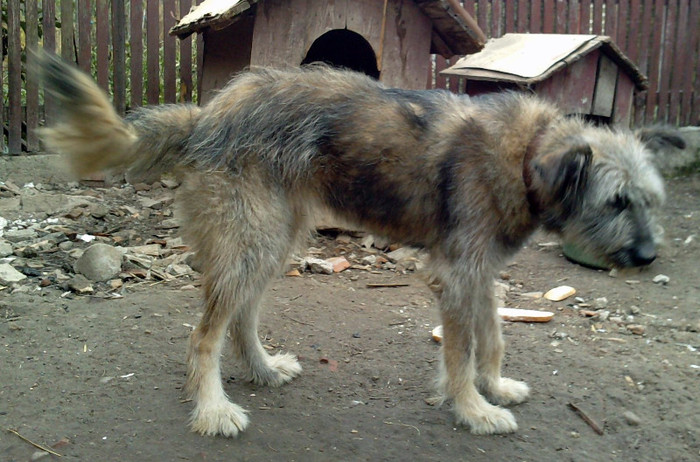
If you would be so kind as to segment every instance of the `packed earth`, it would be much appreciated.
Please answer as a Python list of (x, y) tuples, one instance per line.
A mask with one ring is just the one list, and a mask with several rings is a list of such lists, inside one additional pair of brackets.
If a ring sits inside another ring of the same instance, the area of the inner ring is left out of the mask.
[[(337, 460), (502, 461), (698, 461), (700, 453), (700, 173), (667, 180), (668, 201), (661, 213), (666, 238), (657, 260), (647, 269), (624, 272), (590, 269), (566, 260), (557, 237), (537, 233), (495, 281), (500, 306), (554, 312), (553, 320), (545, 323), (503, 322), (506, 351), (503, 375), (526, 381), (532, 389), (530, 400), (512, 408), (520, 428), (513, 435), (475, 436), (455, 424), (448, 403), (432, 406), (440, 346), (430, 334), (439, 323), (436, 305), (421, 273), (428, 257), (422, 253), (362, 232), (326, 227), (297, 254), (267, 292), (259, 333), (268, 352), (290, 352), (299, 356), (303, 375), (279, 389), (260, 387), (247, 382), (230, 354), (223, 355), (225, 388), (231, 399), (248, 410), (252, 425), (239, 438), (203, 437), (188, 431), (187, 422), (192, 405), (184, 394), (186, 342), (201, 313), (200, 278), (186, 243), (178, 237), (179, 220), (172, 200), (179, 184), (168, 177), (154, 184), (21, 183), (1, 178), (0, 189), (0, 461), (60, 460), (101, 461)], [(551, 301), (541, 295), (558, 286), (571, 286), (576, 293), (561, 301)]]

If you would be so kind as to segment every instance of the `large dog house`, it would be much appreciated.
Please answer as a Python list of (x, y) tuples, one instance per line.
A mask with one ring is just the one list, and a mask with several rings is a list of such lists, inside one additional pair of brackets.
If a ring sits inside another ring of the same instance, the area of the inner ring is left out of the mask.
[(472, 95), (509, 89), (528, 89), (555, 102), (569, 114), (579, 114), (602, 123), (612, 123), (626, 125), (631, 123), (634, 91), (646, 89), (647, 79), (608, 37), (591, 35), (521, 34), (507, 34), (497, 39), (490, 40), (480, 52), (463, 58), (441, 73), (450, 77), (463, 78), (463, 92)]
[(200, 102), (207, 102), (213, 90), (223, 87), (233, 74), (249, 66), (296, 66), (317, 61), (360, 71), (379, 79), (390, 86), (411, 89), (425, 89), (430, 67), (430, 53), (436, 53), (448, 57), (473, 53), (481, 49), (487, 39), (474, 20), (456, 0), (206, 0), (179, 21), (170, 33), (182, 38), (194, 33), (203, 34), (204, 50)]

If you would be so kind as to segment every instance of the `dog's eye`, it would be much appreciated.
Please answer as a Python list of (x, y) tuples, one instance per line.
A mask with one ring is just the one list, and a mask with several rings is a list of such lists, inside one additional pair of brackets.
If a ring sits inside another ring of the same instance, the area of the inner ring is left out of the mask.
[(630, 206), (630, 202), (629, 198), (623, 195), (617, 194), (609, 203), (609, 205), (616, 210), (620, 211), (624, 211), (626, 209)]

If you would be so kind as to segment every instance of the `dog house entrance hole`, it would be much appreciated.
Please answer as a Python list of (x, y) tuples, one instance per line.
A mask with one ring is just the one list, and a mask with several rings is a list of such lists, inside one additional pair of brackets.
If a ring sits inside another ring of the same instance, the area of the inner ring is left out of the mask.
[(364, 73), (378, 80), (380, 73), (377, 66), (376, 56), (370, 44), (359, 34), (346, 29), (335, 29), (322, 35), (314, 41), (301, 65), (317, 62), (322, 62), (337, 67), (345, 68)]

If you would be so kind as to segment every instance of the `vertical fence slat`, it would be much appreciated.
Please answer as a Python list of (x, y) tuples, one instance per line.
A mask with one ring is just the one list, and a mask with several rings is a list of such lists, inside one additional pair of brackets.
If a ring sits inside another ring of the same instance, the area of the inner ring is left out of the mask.
[(581, 34), (580, 15), (580, 6), (578, 0), (569, 0), (568, 15), (567, 33), (574, 34)]
[(555, 5), (554, 0), (544, 0), (544, 5), (543, 24), (542, 33), (553, 33), (555, 30), (555, 25), (554, 27), (555, 19), (554, 17), (555, 13)]
[(129, 35), (130, 53), (130, 79), (131, 85), (130, 100), (131, 108), (140, 107), (143, 103), (143, 54), (144, 50), (143, 39), (143, 4), (142, 0), (130, 0), (130, 31)]
[(505, 33), (516, 32), (515, 25), (515, 17), (516, 13), (515, 2), (517, 0), (505, 0)]
[(168, 33), (171, 27), (175, 26), (176, 7), (175, 0), (163, 0), (163, 37), (162, 41), (163, 49), (163, 66), (164, 88), (164, 103), (174, 103), (176, 100), (176, 78), (177, 80), (176, 68), (175, 37), (170, 36)]
[(675, 27), (676, 33), (673, 43), (674, 47), (674, 64), (672, 67), (672, 75), (670, 78), (671, 93), (669, 103), (669, 116), (668, 121), (673, 124), (679, 123), (681, 115), (680, 111), (682, 100), (682, 90), (685, 76), (685, 72), (688, 68), (686, 64), (689, 58), (687, 52), (688, 37), (687, 28), (682, 25), (687, 23), (687, 19), (689, 11), (688, 2), (684, 0), (680, 0)]
[(556, 19), (555, 28), (554, 32), (559, 33), (566, 33), (568, 5), (566, 0), (556, 0), (555, 7), (555, 11)]
[(593, 6), (593, 10), (592, 33), (596, 35), (601, 35), (603, 32), (603, 0), (594, 0)]
[(591, 0), (580, 0), (580, 33), (585, 34), (590, 34), (591, 32), (590, 22), (591, 14)]
[(630, 7), (628, 11), (628, 19), (625, 28), (629, 28), (627, 35), (626, 47), (623, 49), (632, 62), (637, 63), (639, 48), (639, 40), (640, 42), (639, 32), (642, 13), (642, 9), (641, 0), (630, 0)]
[(663, 48), (663, 61), (661, 65), (661, 72), (659, 77), (660, 85), (657, 120), (658, 119), (667, 123), (669, 115), (670, 90), (670, 84), (674, 71), (674, 46), (677, 30), (677, 0), (670, 0), (667, 5), (667, 13), (663, 24), (664, 34), (664, 38), (661, 44)]
[(529, 32), (529, 6), (527, 1), (519, 0), (517, 8), (517, 32), (524, 33)]
[(64, 59), (72, 62), (76, 62), (76, 56), (74, 51), (75, 47), (74, 42), (74, 10), (72, 1), (61, 1), (61, 26), (60, 30), (61, 36), (61, 55)]
[[(6, 145), (5, 140), (5, 123), (4, 106), (5, 96), (4, 87), (5, 89), (3, 76), (4, 75), (3, 64), (4, 59), (0, 59), (0, 126), (0, 154), (4, 154)], [(0, 57), (5, 55), (3, 43), (3, 40), (0, 40)]]
[(78, 64), (81, 69), (87, 73), (91, 73), (92, 50), (91, 29), (92, 9), (91, 0), (79, 0), (78, 3), (79, 6), (77, 11), (78, 23)]
[[(38, 150), (39, 146), (39, 142), (37, 134), (37, 130), (39, 122), (39, 88), (37, 75), (33, 72), (26, 72), (26, 125), (27, 129), (26, 134), (27, 150), (31, 152)], [(26, 50), (36, 52), (38, 47), (39, 26), (38, 13), (38, 6), (36, 2), (25, 2), (25, 24)], [(27, 70), (35, 56), (30, 53), (26, 53)]]
[[(192, 82), (192, 38), (191, 36), (181, 40), (178, 40), (180, 47), (180, 91), (179, 101), (192, 101)], [(189, 12), (191, 5), (191, 0), (180, 0), (180, 18), (184, 17)]]
[(650, 45), (650, 53), (648, 77), (649, 77), (649, 88), (647, 91), (645, 114), (645, 123), (652, 123), (655, 119), (655, 114), (658, 102), (659, 90), (659, 73), (661, 54), (661, 40), (664, 23), (664, 2), (656, 1), (649, 2), (654, 8), (652, 15), (653, 26), (652, 30), (653, 32)]
[(532, 33), (541, 33), (542, 25), (542, 0), (532, 0), (530, 3), (530, 24), (529, 28)]
[(503, 4), (503, 0), (493, 0), (491, 3), (491, 14), (490, 37), (499, 37), (504, 34), (503, 19), (503, 13), (504, 9)]
[(20, 31), (20, 0), (8, 0), (8, 18), (7, 22), (8, 32), (8, 99), (9, 107), (8, 130), (8, 147), (10, 154), (17, 154), (21, 152), (22, 140), (21, 77), (21, 54)]
[[(42, 12), (43, 16), (42, 20), (43, 36), (43, 49), (49, 52), (54, 53), (56, 50), (56, 19), (55, 0), (42, 0)], [(44, 93), (44, 122), (49, 123), (53, 121), (52, 117), (55, 110), (55, 104), (51, 95)]]
[[(692, 1), (690, 7), (690, 13), (688, 16), (688, 21), (689, 41), (688, 46), (691, 51), (689, 54), (690, 59), (683, 65), (687, 66), (686, 71), (686, 80), (684, 84), (684, 96), (683, 109), (682, 113), (686, 115), (684, 123), (690, 125), (700, 125), (700, 76), (696, 71), (700, 66), (700, 27), (697, 27), (697, 22), (700, 17), (700, 2)], [(695, 77), (694, 86), (693, 85), (693, 76)]]
[(159, 2), (156, 0), (147, 0), (146, 15), (147, 78), (146, 99), (149, 104), (158, 104), (160, 97), (160, 69), (159, 60), (160, 54), (159, 50), (160, 40), (160, 29)]
[(126, 107), (126, 17), (126, 4), (124, 0), (112, 0), (112, 42), (113, 86), (112, 90), (114, 107), (119, 114), (124, 114)]
[(610, 36), (613, 41), (617, 42), (617, 4), (616, 0), (607, 0), (605, 8), (605, 17), (604, 21), (605, 27), (605, 35)]
[(105, 91), (109, 91), (109, 51), (110, 47), (109, 38), (109, 22), (108, 0), (96, 0), (96, 52), (97, 82)]

